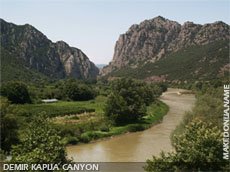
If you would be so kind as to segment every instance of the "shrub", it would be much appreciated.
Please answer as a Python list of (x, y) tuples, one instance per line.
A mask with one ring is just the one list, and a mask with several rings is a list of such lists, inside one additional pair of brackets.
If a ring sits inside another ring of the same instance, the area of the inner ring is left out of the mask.
[(146, 129), (143, 124), (130, 124), (128, 127), (128, 131), (131, 132), (133, 132), (142, 131)]
[(10, 102), (17, 104), (31, 103), (31, 101), (29, 93), (26, 85), (22, 82), (9, 82), (2, 86), (1, 93), (3, 96), (7, 97)]
[(67, 137), (67, 142), (66, 140), (67, 144), (72, 144), (73, 145), (78, 144), (79, 140), (78, 138), (74, 137)]
[(103, 125), (100, 127), (100, 131), (105, 132), (109, 132), (110, 129), (109, 126)]
[(66, 158), (66, 155), (64, 146), (62, 142), (61, 143), (61, 138), (58, 134), (56, 130), (52, 128), (50, 124), (44, 116), (41, 116), (34, 118), (32, 122), (29, 125), (28, 129), (25, 131), (24, 136), (21, 140), (20, 144), (17, 144), (19, 145), (13, 147), (12, 152), (12, 160), (10, 160), (14, 163), (25, 163), (23, 162), (31, 163), (35, 163), (39, 164), (46, 163), (53, 163), (58, 164), (60, 165), (68, 162)]
[(91, 139), (87, 133), (83, 133), (80, 138), (80, 141), (84, 143), (87, 143), (91, 141)]

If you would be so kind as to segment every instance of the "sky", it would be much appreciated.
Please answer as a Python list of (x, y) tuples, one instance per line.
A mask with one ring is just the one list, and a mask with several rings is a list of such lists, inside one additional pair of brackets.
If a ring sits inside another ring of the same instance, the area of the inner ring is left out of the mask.
[(223, 21), (229, 24), (230, 22), (230, 0), (148, 0), (0, 0), (0, 18), (13, 23), (21, 25), (27, 23), (34, 26), (54, 42), (62, 40), (69, 44), (70, 46), (79, 48), (88, 56), (90, 60), (97, 64), (107, 64), (112, 60), (115, 44), (119, 37), (119, 35), (125, 33), (132, 24), (137, 24), (146, 19), (150, 19), (158, 16), (162, 16), (168, 19), (176, 21), (182, 24), (187, 21), (192, 21), (199, 24), (210, 23), (217, 21)]

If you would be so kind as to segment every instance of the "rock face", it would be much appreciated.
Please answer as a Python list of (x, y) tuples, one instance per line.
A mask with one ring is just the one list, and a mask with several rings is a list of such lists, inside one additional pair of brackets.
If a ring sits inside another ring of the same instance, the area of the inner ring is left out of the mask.
[(150, 62), (153, 63), (173, 52), (175, 52), (181, 49), (195, 45), (203, 45), (217, 41), (223, 40), (227, 40), (230, 38), (229, 33), (229, 25), (222, 22), (217, 22), (210, 24), (201, 25), (192, 23), (193, 22), (187, 22), (182, 25), (174, 21), (169, 20), (159, 16), (153, 19), (144, 21), (139, 24), (132, 25), (126, 33), (121, 35), (116, 43), (114, 53), (113, 59), (108, 66), (104, 67), (101, 71), (102, 76), (106, 75), (114, 71), (124, 68), (128, 66), (134, 68), (141, 64)]
[(62, 41), (55, 43), (51, 42), (47, 37), (31, 25), (16, 25), (5, 21), (0, 18), (1, 26), (1, 48), (8, 54), (22, 61), (23, 61), (24, 67), (27, 68), (32, 69), (49, 77), (53, 79), (58, 79), (67, 77), (71, 77), (79, 79), (95, 79), (99, 72), (99, 70), (88, 58), (81, 50), (70, 46)]
[(71, 76), (75, 78), (80, 78), (87, 79), (91, 78), (95, 79), (97, 76), (99, 72), (99, 70), (88, 58), (82, 51), (78, 49), (73, 47), (69, 47), (65, 42), (61, 41), (60, 41), (55, 44), (55, 45), (57, 52), (63, 65), (64, 65), (65, 73), (67, 76)]

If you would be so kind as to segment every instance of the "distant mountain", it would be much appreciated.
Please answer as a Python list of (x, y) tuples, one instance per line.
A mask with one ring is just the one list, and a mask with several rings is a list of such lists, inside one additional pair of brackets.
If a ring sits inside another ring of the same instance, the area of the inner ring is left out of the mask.
[(99, 70), (88, 58), (80, 49), (72, 47), (62, 41), (55, 43), (51, 42), (45, 35), (32, 26), (28, 24), (24, 25), (16, 25), (12, 23), (9, 23), (0, 18), (1, 26), (1, 73), (2, 81), (9, 80), (17, 79), (22, 80), (36, 80), (40, 78), (55, 79), (60, 79), (68, 77), (71, 77), (79, 79), (95, 79), (99, 72)]
[(229, 37), (230, 39), (229, 30), (230, 28), (228, 24), (220, 21), (214, 23), (201, 25), (190, 22), (187, 22), (181, 25), (177, 22), (166, 19), (160, 16), (159, 16), (150, 20), (145, 20), (138, 25), (136, 24), (130, 27), (126, 33), (121, 35), (116, 43), (113, 59), (108, 66), (104, 67), (101, 71), (101, 76), (111, 77), (126, 76), (131, 76), (136, 78), (154, 81), (178, 80), (207, 79), (223, 76), (225, 72), (229, 71), (230, 66), (229, 63)]
[(101, 69), (107, 65), (108, 64), (96, 64), (96, 66), (100, 69)]

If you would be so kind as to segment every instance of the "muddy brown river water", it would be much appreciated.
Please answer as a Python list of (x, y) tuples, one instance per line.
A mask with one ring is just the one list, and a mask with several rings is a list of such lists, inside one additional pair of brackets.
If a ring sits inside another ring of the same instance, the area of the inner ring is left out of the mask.
[(185, 112), (190, 110), (194, 104), (195, 100), (195, 96), (192, 94), (179, 94), (187, 91), (180, 89), (168, 89), (160, 98), (160, 100), (167, 104), (170, 108), (168, 113), (164, 117), (162, 122), (154, 126), (147, 130), (140, 132), (133, 133), (129, 133), (104, 140), (97, 141), (93, 143), (70, 146), (67, 147), (67, 153), (68, 157), (73, 159), (76, 162), (144, 162), (153, 155), (158, 155), (162, 150), (168, 152), (173, 150), (170, 141), (170, 135), (171, 133), (181, 121)]

